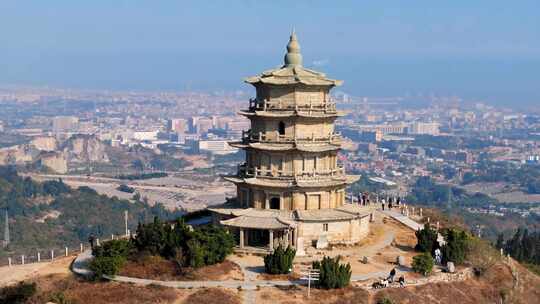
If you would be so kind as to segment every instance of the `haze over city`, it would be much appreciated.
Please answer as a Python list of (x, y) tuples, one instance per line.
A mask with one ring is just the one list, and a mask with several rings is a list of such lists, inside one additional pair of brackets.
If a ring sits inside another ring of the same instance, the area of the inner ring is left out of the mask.
[(237, 80), (249, 75), (251, 71), (279, 66), (285, 36), (295, 27), (304, 47), (305, 66), (322, 69), (330, 75), (341, 75), (346, 81), (341, 90), (355, 96), (441, 95), (462, 97), (466, 99), (513, 106), (534, 106), (540, 104), (539, 78), (537, 72), (540, 68), (540, 4), (536, 1), (520, 1), (515, 5), (505, 1), (453, 1), (441, 3), (430, 1), (408, 1), (406, 5), (388, 2), (358, 1), (274, 1), (270, 2), (246, 1), (159, 1), (56, 1), (52, 2), (3, 0), (0, 4), (0, 84), (33, 85), (68, 88), (196, 91), (246, 90), (246, 86)]

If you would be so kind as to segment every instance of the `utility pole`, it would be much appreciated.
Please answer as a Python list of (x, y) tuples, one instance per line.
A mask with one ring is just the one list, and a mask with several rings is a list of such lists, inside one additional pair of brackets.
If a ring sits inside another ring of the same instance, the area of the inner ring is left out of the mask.
[(125, 210), (124, 213), (125, 228), (125, 232), (126, 238), (129, 234), (128, 227), (128, 210)]
[(6, 208), (5, 213), (5, 225), (4, 234), (3, 247), (5, 248), (9, 245), (10, 241), (9, 221), (8, 211)]

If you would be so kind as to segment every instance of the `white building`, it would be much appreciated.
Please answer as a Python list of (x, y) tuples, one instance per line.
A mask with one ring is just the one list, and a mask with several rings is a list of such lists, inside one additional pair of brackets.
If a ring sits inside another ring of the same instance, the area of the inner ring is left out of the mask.
[(202, 140), (198, 142), (198, 147), (199, 151), (207, 151), (211, 152), (215, 154), (222, 154), (220, 155), (234, 153), (238, 151), (238, 149), (234, 148), (229, 145), (227, 141), (221, 140)]

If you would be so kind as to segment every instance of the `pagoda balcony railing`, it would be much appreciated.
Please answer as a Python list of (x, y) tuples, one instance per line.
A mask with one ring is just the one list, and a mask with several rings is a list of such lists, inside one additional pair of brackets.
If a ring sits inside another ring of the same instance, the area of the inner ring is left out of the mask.
[(286, 99), (274, 98), (270, 100), (267, 99), (261, 100), (255, 98), (249, 99), (249, 111), (285, 111), (308, 112), (337, 113), (336, 103), (329, 98), (325, 100), (318, 100), (310, 101), (306, 103), (299, 104), (290, 99)]
[(255, 133), (250, 130), (246, 131), (242, 131), (242, 141), (245, 143), (253, 142), (270, 143), (292, 143), (296, 144), (317, 143), (327, 143), (331, 144), (338, 145), (342, 143), (342, 137), (339, 132), (335, 132), (331, 134), (324, 136), (317, 136), (313, 133), (308, 137), (303, 137), (291, 136), (280, 134), (276, 131), (272, 132), (261, 132)]
[(255, 178), (259, 177), (263, 178), (282, 179), (286, 180), (291, 178), (304, 180), (307, 179), (319, 179), (323, 178), (345, 176), (345, 170), (343, 166), (339, 164), (336, 168), (326, 169), (318, 169), (299, 171), (291, 171), (275, 169), (264, 169), (257, 167), (249, 167), (245, 164), (243, 164), (238, 166), (238, 171), (237, 173), (239, 177), (250, 178)]

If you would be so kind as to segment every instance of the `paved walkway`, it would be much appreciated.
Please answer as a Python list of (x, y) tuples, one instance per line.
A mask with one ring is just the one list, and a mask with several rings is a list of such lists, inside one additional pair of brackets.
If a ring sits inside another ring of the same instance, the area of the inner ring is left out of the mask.
[[(382, 213), (387, 215), (393, 218), (408, 227), (415, 231), (420, 230), (424, 228), (424, 224), (421, 224), (400, 213), (395, 211), (385, 210), (386, 211), (381, 211)], [(444, 244), (444, 238), (439, 232), (437, 240), (440, 244)]]
[(408, 227), (415, 231), (419, 230), (424, 228), (424, 225), (419, 223), (400, 213), (395, 211), (387, 210), (383, 210), (385, 211), (380, 211), (384, 214), (393, 218)]

